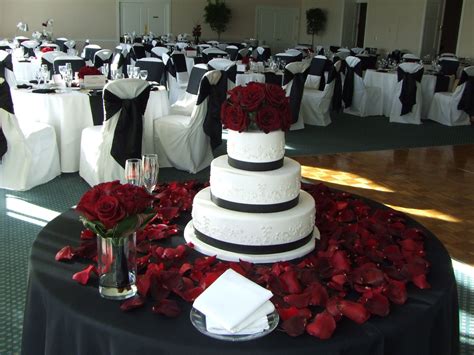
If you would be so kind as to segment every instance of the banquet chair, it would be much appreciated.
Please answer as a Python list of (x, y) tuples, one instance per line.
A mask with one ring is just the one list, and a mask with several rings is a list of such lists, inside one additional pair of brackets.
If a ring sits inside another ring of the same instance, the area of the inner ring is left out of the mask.
[(39, 43), (35, 40), (27, 40), (22, 42), (21, 43), (21, 47), (23, 47), (25, 56), (30, 57), (36, 57), (35, 50), (39, 45)]
[(344, 60), (349, 56), (351, 55), (350, 50), (349, 50), (346, 48), (341, 48), (335, 53), (335, 57), (336, 56), (341, 59)]
[(25, 36), (15, 36), (14, 41), (15, 42), (19, 44), (20, 45), (25, 41), (27, 41), (31, 39)]
[(458, 85), (453, 93), (447, 92), (439, 92), (434, 95), (428, 114), (428, 119), (432, 120), (444, 125), (450, 126), (471, 125), (470, 117), (474, 116), (474, 66), (464, 68), (462, 73)]
[(211, 47), (213, 48), (208, 48), (203, 50), (202, 53), (203, 58), (205, 63), (206, 63), (215, 58), (222, 58), (227, 56), (228, 55), (227, 52), (217, 48), (215, 48)]
[(346, 66), (346, 70), (343, 87), (343, 93), (342, 97), (345, 108), (343, 112), (363, 117), (376, 115), (377, 116), (382, 115), (382, 108), (381, 89), (377, 87), (370, 87), (365, 85), (362, 76), (362, 67), (360, 58), (349, 56), (345, 60)]
[(304, 124), (323, 126), (328, 126), (331, 122), (330, 111), (335, 84), (335, 69), (333, 63), (324, 56), (318, 55), (312, 59), (307, 77), (305, 82), (299, 115), (302, 117)]
[(140, 43), (134, 43), (130, 51), (131, 59), (135, 61), (136, 61), (139, 59), (144, 58), (146, 57), (146, 53), (144, 45)]
[(64, 37), (58, 37), (60, 38), (56, 38), (54, 43), (58, 45), (60, 51), (65, 52), (67, 51), (64, 44), (65, 44), (66, 41), (68, 41), (68, 39)]
[(330, 45), (329, 48), (330, 52), (334, 54), (338, 52), (341, 47), (339, 46), (334, 45)]
[(95, 52), (94, 56), (93, 63), (96, 68), (98, 68), (102, 67), (105, 63), (109, 64), (112, 60), (113, 55), (113, 51), (109, 49), (102, 49), (96, 52)]
[(361, 54), (365, 52), (365, 49), (360, 47), (355, 47), (350, 50), (353, 56), (354, 54), (355, 56)]
[(4, 78), (10, 87), (16, 87), (17, 83), (13, 68), (12, 55), (12, 54), (2, 50), (0, 50), (0, 78)]
[(59, 70), (59, 66), (66, 65), (66, 63), (71, 63), (71, 66), (73, 73), (79, 72), (80, 69), (86, 65), (86, 64), (85, 60), (79, 57), (75, 56), (70, 56), (62, 55), (64, 56), (59, 56), (53, 59), (54, 74), (60, 74)]
[(178, 83), (181, 87), (186, 87), (189, 79), (189, 74), (187, 70), (185, 54), (180, 52), (173, 52), (171, 55), (172, 64), (173, 64), (176, 75), (176, 79)]
[(294, 62), (298, 62), (302, 60), (303, 57), (301, 51), (296, 51), (299, 53), (293, 52), (284, 52), (275, 54), (274, 58), (279, 61), (283, 63), (285, 66), (290, 63)]
[(304, 90), (304, 86), (309, 69), (309, 63), (303, 62), (291, 62), (285, 66), (283, 82), (283, 88), (285, 91), (287, 97), (289, 97), (291, 114), (292, 116), (292, 125), (290, 126), (290, 130), (297, 130), (305, 128), (303, 118), (300, 114), (300, 108)]
[(68, 55), (72, 55), (77, 56), (76, 43), (74, 40), (69, 40), (64, 43), (64, 53), (65, 51)]
[(176, 45), (176, 49), (180, 51), (183, 51), (187, 46), (188, 48), (188, 43), (186, 42), (177, 42)]
[(210, 45), (212, 47), (218, 47), (219, 43), (220, 42), (215, 40), (212, 40), (205, 42)]
[(7, 50), (11, 50), (12, 48), (12, 46), (8, 40), (0, 40), (0, 50), (7, 51)]
[(460, 63), (458, 59), (454, 57), (440, 57), (438, 61), (439, 64), (441, 68), (441, 73), (445, 75), (452, 75), (456, 76)]
[(207, 65), (209, 70), (221, 70), (224, 77), (223, 80), (225, 80), (224, 84), (226, 85), (226, 90), (231, 90), (236, 86), (237, 64), (231, 60), (223, 58), (216, 58), (209, 61)]
[(202, 43), (204, 44), (199, 44), (197, 45), (198, 53), (202, 55), (203, 50), (210, 48), (212, 48), (212, 46), (208, 44)]
[(417, 56), (413, 54), (409, 53), (406, 53), (402, 55), (402, 62), (411, 63), (420, 63), (420, 58)]
[(179, 52), (174, 52), (171, 56), (165, 53), (162, 56), (166, 71), (165, 76), (169, 92), (169, 101), (171, 105), (181, 98), (185, 95), (185, 91), (189, 77), (187, 70), (185, 55)]
[(82, 132), (81, 141), (79, 174), (89, 185), (93, 186), (99, 183), (114, 180), (125, 182), (124, 170), (126, 158), (141, 158), (143, 134), (143, 117), (147, 104), (150, 92), (150, 86), (146, 81), (139, 79), (127, 79), (125, 80), (115, 80), (105, 85), (103, 92), (105, 115), (103, 125), (85, 128)]
[(53, 75), (54, 71), (54, 67), (53, 62), (54, 64), (54, 59), (60, 57), (64, 57), (65, 53), (58, 51), (50, 51), (52, 52), (47, 52), (42, 55), (41, 59), (41, 63), (47, 65), (50, 74), (50, 78)]
[(241, 48), (243, 49), (239, 49), (238, 52), (237, 56), (237, 60), (240, 60), (248, 56), (249, 54), (249, 49), (247, 48)]
[(457, 58), (457, 56), (453, 53), (441, 53), (439, 56), (439, 58), (446, 57), (450, 57)]
[(84, 46), (81, 56), (86, 62), (89, 61), (93, 62), (94, 57), (95, 53), (101, 49), (102, 49), (101, 46), (94, 44), (88, 44)]
[(155, 82), (159, 84), (164, 84), (164, 75), (165, 69), (164, 64), (162, 60), (158, 58), (153, 58), (143, 58), (138, 60), (135, 64), (135, 66), (140, 68), (140, 70), (147, 70), (148, 74), (147, 78), (144, 80)]
[(170, 106), (170, 115), (185, 115), (190, 116), (196, 104), (197, 100), (200, 83), (202, 78), (206, 73), (209, 70), (207, 64), (195, 64), (192, 69), (186, 90), (183, 96), (177, 100), (174, 104)]
[(235, 61), (237, 60), (239, 50), (237, 46), (233, 45), (228, 45), (225, 50), (228, 55), (230, 60)]
[(269, 59), (271, 55), (271, 52), (270, 47), (266, 46), (259, 46), (254, 50), (252, 55), (255, 59), (256, 61), (261, 62), (265, 61)]
[(126, 71), (125, 63), (125, 59), (122, 53), (115, 53), (110, 64), (110, 73), (112, 73), (112, 70), (117, 71), (120, 73), (124, 74), (124, 71)]
[(170, 115), (162, 117), (154, 121), (154, 133), (155, 149), (158, 154), (161, 167), (163, 161), (179, 170), (184, 170), (194, 174), (209, 166), (213, 159), (212, 144), (220, 144), (222, 125), (220, 121), (220, 112), (219, 108), (226, 96), (224, 92), (214, 92), (220, 88), (219, 83), (222, 77), (221, 71), (216, 70), (205, 73), (200, 82), (197, 101), (191, 115)]
[(332, 110), (339, 113), (342, 109), (343, 77), (343, 66), (344, 62), (340, 59), (333, 63), (334, 69), (334, 89), (331, 106)]
[(161, 59), (162, 59), (163, 54), (169, 54), (169, 52), (168, 48), (159, 46), (155, 47), (154, 46), (151, 50), (151, 57), (155, 57)]
[(414, 63), (406, 62), (399, 65), (397, 69), (397, 82), (394, 93), (389, 121), (392, 122), (398, 123), (421, 124), (422, 94), (421, 83), (424, 69), (422, 65), (418, 63)]
[(20, 191), (24, 191), (45, 183), (60, 175), (59, 153), (58, 152), (56, 136), (54, 128), (46, 124), (38, 122), (30, 122), (26, 125), (20, 125), (14, 113), (9, 86), (7, 82), (1, 77), (0, 80), (0, 188)]

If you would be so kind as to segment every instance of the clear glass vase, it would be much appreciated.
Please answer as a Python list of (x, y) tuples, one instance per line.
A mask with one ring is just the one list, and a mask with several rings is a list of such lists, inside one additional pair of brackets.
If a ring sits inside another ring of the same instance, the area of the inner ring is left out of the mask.
[(115, 300), (124, 300), (132, 297), (137, 293), (136, 280), (136, 233), (131, 233), (130, 235), (118, 238), (105, 238), (98, 236), (97, 241), (98, 261), (97, 259), (99, 278), (99, 290), (100, 294), (103, 298)]

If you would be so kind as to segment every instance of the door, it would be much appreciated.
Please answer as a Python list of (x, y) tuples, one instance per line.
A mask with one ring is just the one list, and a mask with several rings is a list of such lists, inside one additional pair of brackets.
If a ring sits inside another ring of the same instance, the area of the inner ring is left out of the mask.
[[(444, 2), (443, 0), (428, 0), (426, 5), (425, 16), (425, 20), (423, 34), (422, 45), (420, 53), (421, 57), (429, 56), (432, 61), (438, 53), (439, 44)], [(452, 0), (447, 0), (448, 2)]]
[(364, 48), (364, 41), (366, 22), (367, 7), (367, 3), (359, 3), (358, 6), (358, 18), (357, 33), (357, 37), (356, 46), (359, 48)]
[(270, 46), (273, 54), (283, 51), (289, 48), (293, 48), (297, 43), (298, 39), (299, 17), (299, 9), (295, 8), (276, 7), (258, 6), (256, 13), (256, 36), (260, 43)]
[(144, 29), (144, 4), (136, 2), (120, 2), (120, 32), (121, 34), (134, 32), (138, 35), (143, 33)]
[(444, 12), (442, 30), (439, 49), (439, 53), (454, 53), (456, 52), (459, 29), (462, 9), (463, 0), (447, 0), (445, 5)]

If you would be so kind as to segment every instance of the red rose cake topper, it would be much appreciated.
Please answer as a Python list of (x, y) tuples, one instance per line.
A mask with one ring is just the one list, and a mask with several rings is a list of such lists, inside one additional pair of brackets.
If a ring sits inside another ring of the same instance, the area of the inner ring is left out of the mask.
[(280, 86), (273, 84), (267, 84), (252, 82), (245, 87), (238, 86), (229, 91), (229, 97), (224, 103), (221, 108), (221, 118), (224, 128), (241, 132), (249, 130), (260, 130), (266, 133), (279, 130), (287, 131), (290, 127), (292, 121), (289, 103), (289, 99), (285, 94), (284, 90)]

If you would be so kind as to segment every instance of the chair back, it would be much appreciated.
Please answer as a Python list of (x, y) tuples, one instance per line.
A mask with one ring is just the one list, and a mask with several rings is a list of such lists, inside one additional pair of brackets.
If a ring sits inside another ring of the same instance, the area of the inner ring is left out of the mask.
[(280, 62), (284, 63), (285, 66), (290, 63), (297, 62), (301, 61), (303, 57), (301, 52), (296, 50), (296, 52), (289, 52), (278, 53), (274, 56), (275, 60), (279, 60)]
[(41, 63), (45, 65), (47, 65), (48, 69), (51, 74), (52, 75), (54, 71), (54, 65), (53, 67), (54, 60), (55, 58), (62, 57), (65, 55), (63, 52), (57, 51), (53, 51), (44, 53), (41, 59)]
[(59, 70), (59, 66), (67, 65), (65, 64), (67, 63), (71, 63), (71, 67), (73, 72), (79, 72), (80, 69), (86, 65), (85, 60), (79, 57), (75, 56), (59, 56), (53, 59), (54, 74), (60, 74)]
[[(259, 46), (254, 50), (252, 55), (258, 62), (262, 62), (267, 60), (270, 58), (271, 54), (271, 52), (270, 47), (266, 46)], [(295, 54), (298, 55), (299, 53)]]
[(440, 58), (444, 57), (448, 57), (457, 58), (455, 54), (453, 53), (443, 53), (439, 55)]
[(83, 49), (83, 53), (82, 51), (81, 57), (86, 61), (90, 60), (92, 62), (94, 58), (95, 53), (101, 49), (102, 48), (98, 45), (94, 44), (87, 44)]
[(135, 61), (139, 59), (144, 58), (146, 57), (146, 53), (144, 45), (140, 43), (135, 43), (132, 45), (131, 52), (131, 58), (135, 60)]
[(418, 63), (420, 62), (420, 58), (419, 57), (415, 55), (410, 53), (407, 53), (402, 55), (402, 61), (408, 63)]
[(458, 59), (454, 57), (441, 57), (438, 62), (441, 67), (441, 73), (445, 75), (452, 75), (456, 76), (460, 63)]
[(187, 85), (189, 79), (189, 75), (187, 71), (186, 58), (184, 53), (180, 52), (173, 52), (171, 56), (172, 63), (174, 67), (174, 69), (176, 73), (176, 79), (179, 85)]
[(345, 59), (346, 65), (346, 72), (343, 87), (343, 92), (342, 99), (343, 97), (344, 106), (347, 108), (352, 106), (352, 100), (354, 95), (354, 91), (359, 91), (357, 92), (365, 91), (365, 86), (362, 77), (362, 69), (361, 60), (354, 56), (349, 56)]
[(22, 42), (21, 43), (22, 48), (23, 47), (25, 55), (26, 55), (29, 57), (34, 57), (35, 55), (35, 51), (34, 51), (39, 45), (39, 43), (35, 40), (26, 40)]
[(202, 53), (204, 60), (205, 64), (206, 63), (215, 58), (222, 58), (227, 56), (227, 52), (217, 48), (207, 48), (202, 51)]
[(112, 60), (113, 56), (113, 51), (109, 49), (102, 49), (94, 53), (94, 58), (93, 62), (95, 67), (98, 68), (102, 67), (106, 63), (110, 64)]
[(413, 63), (407, 62), (399, 65), (397, 69), (397, 78), (400, 86), (398, 90), (400, 91), (399, 98), (402, 105), (401, 111), (400, 115), (402, 116), (412, 112), (413, 106), (417, 104), (417, 97), (421, 97), (421, 92), (420, 85), (422, 78), (424, 69), (422, 65), (418, 63)]
[(64, 37), (59, 37), (58, 39), (57, 37), (54, 43), (58, 45), (60, 51), (65, 52), (66, 52), (66, 50), (64, 44), (68, 39)]
[(299, 115), (300, 108), (304, 90), (304, 87), (309, 70), (310, 64), (305, 62), (293, 62), (289, 63), (285, 66), (283, 83), (284, 83), (283, 87), (287, 95), (290, 99), (290, 108), (292, 116), (292, 124), (297, 122)]
[(222, 58), (216, 58), (208, 61), (208, 70), (218, 70), (222, 71), (223, 80), (227, 80), (226, 90), (232, 89), (235, 85), (237, 72), (237, 67), (236, 63), (228, 59)]
[(239, 50), (237, 46), (233, 45), (228, 45), (225, 50), (226, 52), (229, 56), (230, 60), (235, 61), (237, 60)]
[(158, 47), (153, 47), (151, 50), (151, 56), (154, 57), (162, 59), (163, 54), (169, 54), (169, 52), (168, 48), (160, 46), (156, 46)]
[(318, 90), (323, 91), (329, 79), (333, 80), (334, 76), (333, 70), (335, 70), (332, 62), (325, 57), (321, 55), (316, 55), (311, 61), (308, 74), (304, 86), (305, 88)]
[(148, 74), (146, 80), (156, 82), (160, 84), (164, 84), (164, 76), (165, 68), (164, 64), (162, 60), (158, 58), (148, 58), (143, 58), (138, 60), (134, 65), (142, 70), (147, 70)]
[(0, 50), (0, 78), (4, 78), (12, 88), (15, 84), (16, 86), (16, 81), (13, 70), (13, 66), (12, 57), (11, 53), (9, 53), (3, 50)]
[(188, 94), (197, 96), (199, 91), (201, 81), (203, 77), (209, 70), (207, 65), (205, 64), (198, 64), (194, 65), (191, 71), (186, 92)]
[(457, 101), (457, 109), (466, 112), (470, 116), (474, 116), (474, 66), (470, 66), (465, 68), (464, 69), (460, 78), (458, 87), (454, 90), (453, 97), (455, 104)]

